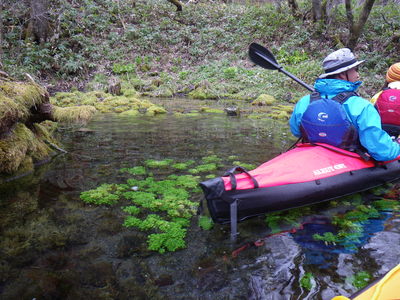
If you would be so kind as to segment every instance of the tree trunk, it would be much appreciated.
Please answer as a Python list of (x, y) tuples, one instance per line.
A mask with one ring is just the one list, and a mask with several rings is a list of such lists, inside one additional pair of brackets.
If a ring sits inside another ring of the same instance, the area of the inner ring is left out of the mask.
[(321, 20), (322, 15), (321, 6), (321, 0), (312, 0), (312, 7), (313, 17), (313, 21), (316, 22), (320, 20)]
[(173, 4), (177, 7), (177, 11), (182, 11), (182, 5), (179, 0), (166, 0)]
[(298, 5), (296, 1), (297, 0), (288, 0), (288, 6), (291, 8), (292, 14), (294, 17), (298, 17)]
[(49, 30), (48, 11), (48, 0), (30, 0), (31, 16), (30, 23), (34, 40), (38, 43), (42, 43), (47, 41), (48, 37)]
[(2, 48), (3, 42), (3, 21), (2, 17), (3, 9), (3, 0), (0, 0), (0, 70), (3, 66), (2, 67), (3, 55), (3, 46)]
[(353, 49), (356, 47), (359, 38), (371, 11), (374, 4), (376, 0), (365, 0), (363, 8), (357, 23), (355, 23), (351, 5), (351, 0), (345, 0), (346, 12), (349, 24), (349, 35), (346, 46), (351, 49)]

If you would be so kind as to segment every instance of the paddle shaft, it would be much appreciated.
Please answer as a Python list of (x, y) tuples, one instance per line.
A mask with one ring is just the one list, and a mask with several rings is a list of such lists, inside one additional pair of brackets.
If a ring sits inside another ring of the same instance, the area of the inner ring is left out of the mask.
[[(255, 48), (250, 47), (250, 51), (257, 55), (260, 58), (266, 62), (269, 66), (263, 66), (262, 64), (255, 62), (259, 65), (265, 68), (275, 69), (283, 73), (310, 91), (313, 92), (315, 91), (314, 88), (304, 82), (292, 74), (283, 69), (276, 61), (275, 59), (269, 51), (260, 45), (253, 43), (253, 45), (256, 45), (258, 49), (253, 49)], [(269, 54), (272, 57), (268, 57)], [(274, 68), (270, 68), (271, 65)], [(262, 51), (260, 50), (264, 50), (264, 52)]]

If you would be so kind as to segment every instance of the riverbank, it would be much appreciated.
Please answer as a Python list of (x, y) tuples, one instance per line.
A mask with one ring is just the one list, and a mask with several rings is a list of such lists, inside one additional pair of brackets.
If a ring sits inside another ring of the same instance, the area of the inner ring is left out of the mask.
[[(331, 9), (328, 24), (314, 24), (307, 13), (310, 8), (308, 2), (300, 2), (299, 12), (304, 16), (297, 19), (284, 4), (229, 3), (214, 1), (189, 2), (183, 6), (183, 12), (176, 12), (174, 6), (166, 0), (144, 1), (105, 1), (77, 4), (62, 1), (52, 4), (49, 9), (49, 18), (52, 22), (53, 29), (47, 42), (39, 44), (24, 38), (24, 27), (17, 21), (24, 18), (27, 9), (21, 2), (4, 11), (4, 41), (10, 46), (3, 49), (3, 70), (17, 78), (28, 72), (53, 95), (57, 92), (78, 90), (83, 91), (106, 90), (111, 80), (117, 78), (143, 95), (150, 97), (169, 97), (185, 95), (197, 99), (230, 99), (252, 101), (262, 94), (272, 95), (282, 104), (295, 102), (307, 91), (280, 73), (255, 67), (247, 58), (248, 45), (255, 41), (268, 47), (286, 69), (309, 84), (322, 72), (320, 62), (327, 53), (344, 45), (348, 30), (344, 7), (340, 5)], [(399, 5), (388, 3), (385, 7), (375, 3), (355, 51), (361, 59), (368, 59), (360, 71), (365, 85), (359, 90), (364, 97), (369, 98), (382, 86), (385, 69), (397, 59), (398, 45), (392, 40), (399, 28)]]

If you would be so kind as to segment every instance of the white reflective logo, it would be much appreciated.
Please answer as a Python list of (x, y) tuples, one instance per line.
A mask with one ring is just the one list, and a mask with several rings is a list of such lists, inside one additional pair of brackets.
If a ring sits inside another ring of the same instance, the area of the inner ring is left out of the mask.
[(393, 95), (391, 96), (389, 96), (389, 101), (392, 101), (393, 102), (397, 100), (397, 97)]
[(325, 137), (328, 135), (324, 132), (320, 132), (318, 135), (321, 137)]
[(328, 173), (335, 172), (337, 170), (346, 169), (347, 167), (344, 163), (340, 163), (338, 164), (315, 170), (313, 170), (313, 174), (315, 175), (319, 175)]
[(325, 122), (326, 119), (328, 119), (328, 114), (324, 112), (320, 112), (319, 114), (318, 112), (318, 120), (322, 122)]

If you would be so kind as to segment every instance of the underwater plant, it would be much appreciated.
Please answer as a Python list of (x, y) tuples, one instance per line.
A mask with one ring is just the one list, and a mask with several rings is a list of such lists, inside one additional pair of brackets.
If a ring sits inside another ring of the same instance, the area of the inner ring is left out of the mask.
[[(86, 203), (100, 205), (119, 205), (121, 209), (126, 215), (122, 225), (127, 228), (134, 228), (148, 233), (147, 238), (148, 249), (162, 253), (169, 251), (175, 251), (186, 247), (185, 237), (192, 217), (197, 213), (199, 202), (194, 200), (193, 194), (201, 192), (199, 183), (204, 177), (192, 174), (211, 172), (223, 166), (222, 159), (214, 155), (201, 158), (200, 164), (192, 169), (188, 168), (196, 163), (193, 159), (183, 162), (176, 162), (172, 159), (157, 160), (151, 159), (146, 160), (143, 166), (126, 167), (118, 171), (133, 176), (126, 179), (126, 184), (103, 184), (96, 188), (81, 193), (81, 199)], [(213, 222), (209, 216), (200, 216), (198, 225), (205, 230), (213, 228)], [(148, 170), (153, 168), (155, 174), (158, 168), (163, 171), (157, 177)], [(183, 173), (185, 169), (187, 174), (178, 174), (175, 172)]]
[(312, 273), (308, 272), (304, 274), (300, 280), (300, 286), (305, 289), (309, 291), (310, 291), (313, 285), (313, 280), (314, 278)]

